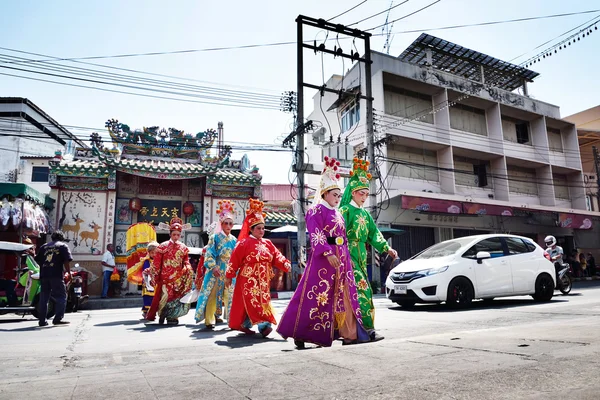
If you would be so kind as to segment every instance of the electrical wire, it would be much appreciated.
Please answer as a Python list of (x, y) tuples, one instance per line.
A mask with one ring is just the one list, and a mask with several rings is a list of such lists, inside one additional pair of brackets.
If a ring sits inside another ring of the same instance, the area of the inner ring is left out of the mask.
[(270, 107), (246, 105), (236, 104), (220, 103), (200, 100), (182, 99), (177, 98), (153, 95), (116, 90), (83, 85), (60, 82), (44, 79), (5, 73), (0, 73), (0, 75), (14, 77), (24, 79), (50, 83), (67, 86), (83, 88), (115, 93), (125, 94), (143, 97), (177, 101), (181, 102), (205, 104), (222, 106), (226, 106), (255, 109), (264, 109), (277, 111), (278, 107)]
[(362, 1), (356, 5), (345, 11), (327, 20), (327, 22), (329, 22), (339, 17), (344, 15), (353, 10), (357, 8), (361, 5), (367, 2), (367, 0), (364, 0)]
[[(164, 55), (232, 50), (262, 47), (272, 47), (290, 45), (296, 45), (298, 41), (287, 41), (285, 42), (277, 42), (219, 47), (196, 49), (168, 51), (141, 53), (132, 53), (112, 55), (77, 57), (57, 57), (45, 56), (50, 58), (38, 60), (33, 60), (30, 62), (65, 61), (74, 61), (98, 59), (105, 59)], [(414, 30), (410, 30), (391, 32), (393, 34), (405, 34), (439, 30), (458, 29), (499, 24), (530, 21), (542, 19), (562, 17), (591, 13), (600, 12), (600, 8), (596, 10), (592, 10), (568, 13), (504, 20), (459, 25), (445, 26)], [(153, 75), (196, 81), (196, 80), (160, 74), (156, 74), (126, 69), (121, 69), (132, 72), (145, 73)], [(0, 47), (0, 50), (19, 52), (27, 54), (36, 54), (4, 47)], [(106, 68), (112, 67), (99, 64), (91, 64)], [(374, 34), (371, 36), (384, 36), (384, 34)], [(380, 13), (388, 12), (388, 8)], [(312, 41), (305, 41), (305, 43), (312, 43)], [(352, 26), (353, 24), (346, 26)]]
[[(390, 22), (389, 23), (394, 23), (407, 18), (420, 12), (440, 2), (442, 0), (435, 0), (434, 2), (427, 5), (411, 13), (405, 15)], [(388, 22), (386, 22), (386, 24), (379, 25), (375, 27), (368, 29), (364, 30), (367, 32), (374, 30), (386, 25)]]
[(382, 11), (375, 14), (369, 16), (351, 24), (347, 25), (349, 27), (353, 26), (370, 19), (390, 11), (406, 3), (411, 0), (406, 0), (394, 6), (388, 8)]

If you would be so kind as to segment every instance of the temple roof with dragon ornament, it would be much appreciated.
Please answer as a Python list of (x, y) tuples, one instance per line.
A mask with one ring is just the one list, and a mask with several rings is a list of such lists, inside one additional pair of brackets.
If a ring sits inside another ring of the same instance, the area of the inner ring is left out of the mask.
[(256, 166), (250, 166), (246, 155), (240, 160), (231, 160), (231, 147), (226, 145), (216, 146), (219, 133), (211, 128), (193, 135), (174, 128), (145, 127), (141, 130), (132, 130), (129, 126), (111, 118), (105, 124), (111, 140), (111, 144), (105, 144), (99, 133), (94, 133), (90, 136), (91, 148), (75, 148), (70, 154), (58, 155), (51, 163), (51, 175), (60, 176), (95, 178), (110, 178), (118, 171), (135, 175), (164, 179), (188, 179), (206, 177), (211, 184), (222, 185), (260, 186), (261, 177)]

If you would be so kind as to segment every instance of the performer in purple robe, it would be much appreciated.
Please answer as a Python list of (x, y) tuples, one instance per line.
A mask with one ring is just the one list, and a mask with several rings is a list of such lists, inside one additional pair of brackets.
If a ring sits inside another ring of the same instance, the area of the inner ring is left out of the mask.
[(325, 157), (325, 165), (315, 203), (307, 212), (306, 219), (312, 252), (304, 273), (294, 294), (279, 323), (277, 330), (283, 338), (293, 337), (297, 349), (305, 349), (305, 342), (329, 347), (336, 338), (343, 338), (343, 344), (352, 344), (369, 341), (369, 337), (363, 326), (354, 275), (347, 243), (344, 219), (336, 208), (341, 199), (341, 191), (338, 182), (340, 177), (337, 171), (339, 164), (335, 159)]

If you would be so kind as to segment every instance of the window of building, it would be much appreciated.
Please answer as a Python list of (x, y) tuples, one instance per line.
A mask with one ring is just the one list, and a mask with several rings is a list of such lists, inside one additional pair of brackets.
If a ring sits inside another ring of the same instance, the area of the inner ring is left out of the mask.
[(530, 142), (529, 135), (529, 128), (528, 123), (520, 123), (515, 125), (517, 137), (517, 142), (521, 144), (526, 144)]
[(510, 117), (502, 116), (502, 122), (503, 136), (506, 141), (514, 142), (515, 143), (531, 145), (532, 144), (530, 139), (529, 124), (528, 122), (511, 118)]
[(49, 180), (49, 167), (33, 167), (32, 170), (32, 176), (31, 181), (34, 182), (48, 182)]
[(592, 205), (592, 203), (591, 196), (587, 195), (585, 196), (586, 206), (586, 210), (589, 211), (594, 211)]
[(485, 111), (481, 109), (476, 108), (459, 104), (457, 104), (449, 109), (450, 113), (450, 120), (451, 128), (462, 131), (480, 135), (487, 136), (487, 127)]
[(558, 174), (553, 174), (553, 182), (554, 186), (555, 198), (560, 199), (569, 199), (569, 187), (568, 180), (566, 175)]
[(464, 157), (454, 156), (455, 180), (456, 185), (475, 187), (479, 187), (492, 188), (492, 182), (487, 180), (490, 173), (490, 166), (488, 161), (472, 159)]
[(537, 175), (535, 169), (533, 169), (517, 166), (507, 165), (507, 175), (509, 187), (509, 192), (513, 193), (538, 196), (538, 192)]
[(547, 132), (549, 145), (549, 150), (552, 151), (563, 152), (563, 148), (562, 137), (561, 133), (559, 129), (547, 128)]
[(385, 113), (391, 115), (399, 117), (412, 119), (423, 116), (420, 121), (433, 124), (433, 116), (430, 112), (432, 108), (432, 97), (424, 94), (388, 85), (384, 85), (384, 93)]
[(359, 122), (360, 118), (360, 102), (353, 101), (348, 103), (341, 112), (341, 129), (342, 133), (349, 131), (353, 126)]
[(422, 180), (439, 182), (437, 152), (433, 151), (392, 144), (388, 146), (388, 169), (393, 176)]

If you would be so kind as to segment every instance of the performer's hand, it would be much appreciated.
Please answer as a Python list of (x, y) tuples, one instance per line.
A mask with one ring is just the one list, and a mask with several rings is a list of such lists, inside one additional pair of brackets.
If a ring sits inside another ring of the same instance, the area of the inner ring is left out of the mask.
[(218, 278), (221, 276), (220, 268), (216, 267), (212, 269), (213, 275)]
[(338, 257), (332, 254), (332, 255), (327, 256), (327, 259), (330, 265), (335, 268), (339, 268), (340, 264)]
[(230, 278), (226, 278), (225, 281), (225, 286), (228, 287), (231, 285), (232, 281), (232, 279)]
[(391, 248), (387, 252), (389, 256), (393, 258), (391, 259), (395, 259), (399, 256), (398, 255), (397, 251)]

